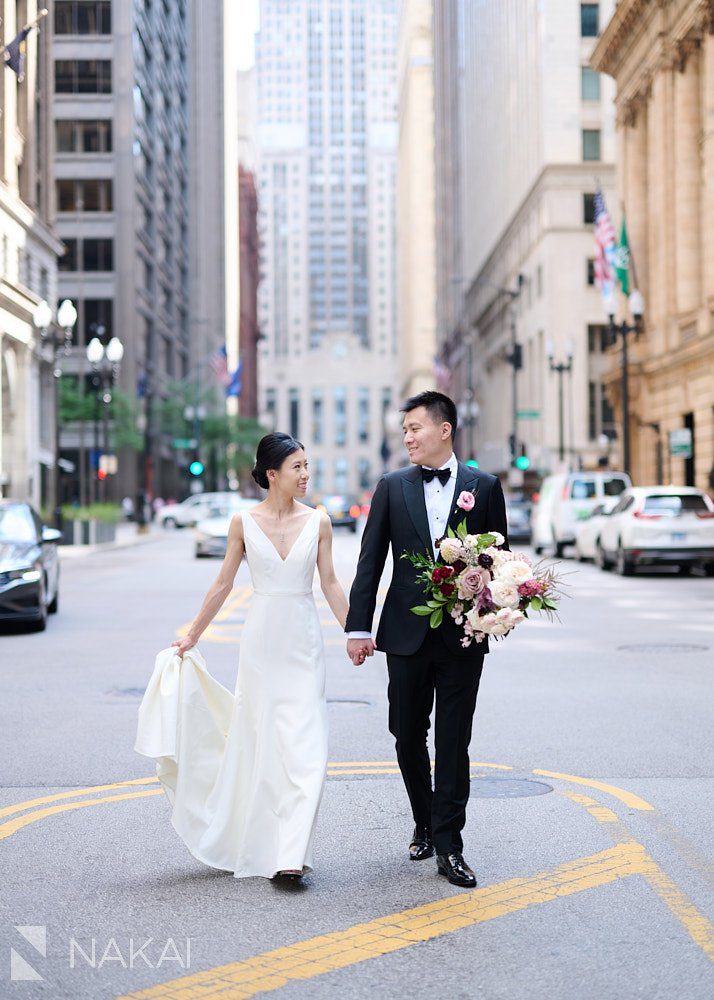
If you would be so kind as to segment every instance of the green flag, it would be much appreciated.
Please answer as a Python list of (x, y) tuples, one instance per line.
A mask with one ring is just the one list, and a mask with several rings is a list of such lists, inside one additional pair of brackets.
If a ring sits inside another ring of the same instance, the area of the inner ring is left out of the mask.
[(615, 259), (615, 267), (616, 275), (623, 293), (626, 297), (629, 293), (630, 289), (629, 273), (630, 261), (630, 250), (627, 232), (625, 216), (623, 214), (619, 244), (616, 250)]

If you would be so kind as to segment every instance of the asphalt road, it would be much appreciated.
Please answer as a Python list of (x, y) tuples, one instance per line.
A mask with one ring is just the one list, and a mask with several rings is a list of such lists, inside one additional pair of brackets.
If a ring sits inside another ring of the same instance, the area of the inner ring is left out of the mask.
[[(480, 878), (476, 892), (458, 890), (436, 875), (434, 862), (410, 863), (405, 852), (412, 826), (387, 724), (385, 661), (380, 653), (358, 670), (344, 657), (342, 636), (322, 601), (328, 668), (331, 762), (316, 843), (316, 871), (300, 886), (287, 890), (260, 879), (242, 880), (203, 867), (190, 856), (169, 825), (168, 803), (154, 781), (151, 763), (133, 752), (137, 708), (157, 653), (191, 620), (218, 564), (193, 559), (191, 534), (181, 532), (132, 548), (63, 560), (61, 609), (43, 635), (13, 631), (1, 636), (0, 799), (0, 997), (92, 1000), (125, 996), (230, 999), (275, 991), (286, 997), (439, 997), (529, 1000), (711, 999), (714, 994), (714, 698), (714, 579), (650, 575), (624, 579), (566, 562), (572, 596), (563, 607), (561, 624), (530, 622), (490, 654), (481, 684), (472, 744), (473, 780), (464, 852)], [(249, 576), (243, 565), (223, 617), (200, 644), (211, 671), (229, 688), (234, 686), (241, 626), (249, 599)], [(338, 533), (335, 560), (346, 587), (356, 561), (358, 539)]]

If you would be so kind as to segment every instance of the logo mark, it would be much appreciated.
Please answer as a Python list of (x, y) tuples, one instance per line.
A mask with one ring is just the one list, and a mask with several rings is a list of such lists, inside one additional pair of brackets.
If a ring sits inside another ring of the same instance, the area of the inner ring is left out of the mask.
[[(10, 965), (11, 981), (44, 981), (43, 977), (30, 964), (26, 959), (13, 948), (11, 948)], [(42, 958), (46, 957), (46, 925), (22, 925), (14, 928), (35, 950)]]

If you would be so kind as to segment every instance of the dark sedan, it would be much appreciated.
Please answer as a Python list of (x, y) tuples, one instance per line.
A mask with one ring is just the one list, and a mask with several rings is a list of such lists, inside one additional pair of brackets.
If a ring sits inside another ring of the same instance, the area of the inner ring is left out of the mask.
[(318, 509), (327, 513), (334, 527), (343, 526), (348, 527), (351, 532), (356, 533), (359, 518), (363, 510), (355, 498), (345, 495), (324, 495), (314, 500), (313, 505)]
[(48, 614), (58, 611), (59, 568), (57, 544), (61, 537), (61, 532), (44, 526), (37, 512), (27, 503), (3, 499), (0, 503), (0, 621), (29, 622), (39, 631), (45, 630)]
[(506, 499), (506, 508), (509, 542), (529, 543), (531, 539), (531, 504), (527, 501), (512, 499)]

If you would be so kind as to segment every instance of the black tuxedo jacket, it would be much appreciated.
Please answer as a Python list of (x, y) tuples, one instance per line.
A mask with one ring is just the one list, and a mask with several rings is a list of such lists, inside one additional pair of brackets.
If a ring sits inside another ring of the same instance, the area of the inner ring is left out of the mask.
[[(386, 653), (409, 655), (416, 653), (426, 637), (429, 619), (415, 615), (409, 608), (425, 602), (425, 591), (416, 578), (418, 571), (408, 560), (399, 558), (403, 552), (421, 552), (433, 556), (420, 466), (412, 466), (382, 476), (377, 485), (364, 531), (356, 574), (350, 593), (350, 605), (345, 630), (371, 632), (379, 580), (391, 545), (394, 564), (392, 580), (385, 601), (376, 638), (377, 648)], [(507, 539), (507, 524), (503, 492), (498, 478), (459, 462), (455, 489), (448, 523), (453, 530), (465, 516), (468, 532), (474, 534), (498, 530)], [(446, 615), (439, 631), (450, 650), (456, 655), (475, 655), (487, 651), (487, 642), (473, 643), (466, 650), (459, 644), (464, 632)], [(455, 505), (461, 491), (470, 491), (475, 497), (475, 507), (467, 514)]]

